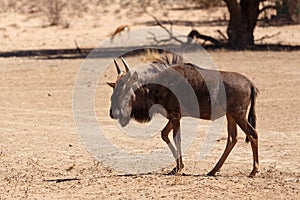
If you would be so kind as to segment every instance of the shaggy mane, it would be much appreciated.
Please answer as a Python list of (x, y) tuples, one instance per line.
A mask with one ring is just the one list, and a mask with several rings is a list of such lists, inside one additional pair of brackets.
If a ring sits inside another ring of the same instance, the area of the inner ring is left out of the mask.
[[(161, 75), (168, 69), (173, 67), (187, 65), (191, 65), (188, 63), (184, 63), (184, 60), (182, 56), (177, 55), (173, 53), (174, 54), (164, 55), (159, 58), (154, 59), (150, 65), (153, 68), (140, 68), (145, 71), (152, 71), (146, 77), (144, 73), (139, 79), (139, 87), (135, 91), (136, 99), (134, 103), (133, 101), (132, 109), (130, 117), (141, 123), (145, 123), (151, 121), (154, 113), (149, 114), (149, 109), (155, 104), (156, 98), (157, 87), (160, 87), (155, 85), (154, 89), (149, 87), (147, 83)], [(161, 87), (159, 94), (161, 93), (164, 87)]]
[(152, 62), (152, 66), (157, 67), (160, 69), (165, 69), (169, 67), (171, 67), (177, 65), (183, 65), (184, 63), (183, 57), (178, 55), (174, 53), (172, 53), (171, 56), (166, 55), (159, 57), (161, 58), (157, 58), (153, 61)]
[(141, 86), (136, 90), (135, 89), (136, 100), (133, 104), (131, 114), (131, 118), (133, 118), (137, 121), (141, 123), (149, 122), (153, 116), (149, 116), (152, 114), (149, 114), (149, 110), (154, 103), (154, 91), (150, 92), (149, 91), (148, 85), (143, 85), (143, 83), (149, 81), (149, 79), (154, 79), (163, 72), (169, 68), (172, 67), (180, 65), (184, 65), (184, 62), (182, 57), (173, 53), (174, 54), (168, 55), (164, 55), (152, 61), (151, 66), (156, 69), (155, 75), (153, 75), (149, 77), (144, 77), (141, 82)]

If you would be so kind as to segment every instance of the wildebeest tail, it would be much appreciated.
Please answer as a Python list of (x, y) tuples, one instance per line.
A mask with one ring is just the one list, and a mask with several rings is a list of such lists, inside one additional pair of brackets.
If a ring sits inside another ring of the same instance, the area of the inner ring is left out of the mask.
[[(257, 88), (252, 84), (251, 89), (251, 96), (250, 94), (251, 101), (250, 99), (251, 103), (250, 108), (248, 115), (248, 121), (255, 130), (256, 126), (256, 113), (255, 109), (256, 99), (258, 92), (259, 92)], [(247, 136), (245, 141), (248, 143), (249, 142), (249, 138)]]

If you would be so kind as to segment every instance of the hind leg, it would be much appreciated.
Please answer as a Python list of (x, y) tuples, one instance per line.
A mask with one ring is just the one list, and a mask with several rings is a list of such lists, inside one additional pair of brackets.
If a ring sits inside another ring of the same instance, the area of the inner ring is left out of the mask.
[(175, 159), (176, 159), (176, 174), (180, 173), (184, 167), (184, 165), (182, 159), (181, 142), (180, 124), (180, 122), (179, 120), (175, 120), (172, 122), (173, 130), (173, 138), (176, 148), (177, 151)]
[(221, 168), (228, 156), (231, 151), (237, 142), (237, 126), (235, 121), (231, 117), (227, 115), (227, 123), (228, 135), (226, 147), (220, 159), (213, 169), (206, 175), (210, 176), (214, 176), (217, 171)]
[(247, 118), (241, 118), (238, 122), (238, 124), (240, 127), (246, 134), (250, 141), (253, 154), (253, 169), (249, 176), (250, 177), (254, 177), (259, 170), (259, 166), (258, 151), (258, 135), (256, 131), (249, 123), (246, 119)]

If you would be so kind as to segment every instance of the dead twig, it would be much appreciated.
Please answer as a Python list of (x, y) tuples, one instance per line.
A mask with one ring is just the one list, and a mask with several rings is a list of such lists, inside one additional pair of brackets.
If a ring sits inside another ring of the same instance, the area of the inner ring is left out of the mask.
[(229, 39), (224, 35), (226, 34), (222, 34), (224, 33), (220, 30), (217, 30), (217, 31), (221, 36), (223, 39), (227, 41)]
[(172, 21), (168, 19), (168, 21), (170, 25), (170, 29), (169, 29), (160, 22), (155, 16), (150, 13), (146, 13), (150, 16), (155, 20), (156, 24), (162, 28), (162, 29), (166, 31), (169, 36), (169, 38), (160, 40), (157, 39), (154, 33), (150, 32), (148, 33), (150, 34), (154, 37), (152, 38), (155, 42), (159, 44), (160, 43), (164, 43), (169, 42), (173, 40), (181, 44), (183, 44), (185, 43), (181, 40), (177, 38), (180, 37), (184, 37), (182, 36), (174, 36), (173, 33), (173, 25)]
[(261, 42), (262, 44), (265, 39), (269, 39), (279, 35), (282, 33), (280, 32), (275, 33), (277, 34), (270, 35), (266, 35), (260, 38), (256, 39), (255, 38), (255, 42), (259, 42), (260, 40), (260, 44)]
[(76, 47), (76, 51), (81, 54), (82, 54), (82, 52), (76, 40), (74, 38), (74, 42)]
[(70, 181), (81, 180), (79, 178), (60, 178), (56, 179), (47, 179), (42, 181), (49, 182), (57, 182), (55, 183), (66, 182)]

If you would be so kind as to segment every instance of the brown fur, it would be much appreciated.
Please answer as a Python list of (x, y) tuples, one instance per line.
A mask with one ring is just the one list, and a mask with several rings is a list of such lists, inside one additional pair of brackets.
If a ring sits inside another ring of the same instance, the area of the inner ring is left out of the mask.
[(114, 37), (124, 31), (129, 31), (130, 29), (129, 25), (120, 25), (120, 26), (116, 28), (116, 29), (111, 35), (111, 36), (112, 41)]
[[(221, 168), (227, 157), (237, 141), (237, 125), (243, 130), (250, 141), (253, 154), (253, 169), (250, 176), (254, 176), (257, 172), (259, 167), (258, 156), (258, 136), (255, 127), (256, 118), (255, 111), (255, 100), (258, 90), (252, 82), (247, 78), (239, 73), (201, 69), (194, 65), (189, 63), (183, 63), (183, 60), (173, 56), (172, 62), (167, 58), (156, 61), (152, 65), (162, 69), (159, 73), (152, 74), (144, 84), (140, 84), (135, 88), (134, 93), (135, 97), (128, 103), (131, 112), (130, 117), (142, 123), (150, 121), (151, 117), (148, 110), (155, 104), (160, 104), (164, 109), (155, 111), (162, 114), (170, 121), (163, 130), (161, 134), (162, 138), (167, 144), (171, 150), (176, 160), (177, 165), (171, 172), (173, 175), (179, 173), (183, 168), (181, 149), (180, 122), (181, 117), (188, 116), (209, 120), (214, 120), (226, 115), (228, 124), (228, 135), (227, 144), (223, 154), (218, 162), (208, 175), (214, 175)], [(190, 98), (183, 92), (187, 90), (187, 84), (191, 86), (195, 93), (198, 103), (199, 112), (194, 109), (195, 105), (191, 105)], [(173, 130), (173, 137), (175, 144), (175, 148), (170, 141), (168, 135), (171, 130)], [(122, 96), (120, 89), (118, 93), (114, 90), (113, 96), (117, 98)], [(220, 83), (224, 83), (225, 94), (221, 94)], [(111, 118), (122, 118), (122, 115), (114, 116), (111, 111)], [(248, 117), (249, 123), (246, 118), (247, 110), (250, 104), (250, 109)], [(126, 87), (121, 87), (129, 89), (132, 85), (126, 85)], [(175, 95), (172, 89), (180, 92)], [(165, 87), (162, 85), (170, 85), (170, 88)], [(117, 101), (121, 102), (120, 97)], [(155, 84), (157, 82), (164, 84)], [(226, 100), (223, 99), (226, 94)], [(132, 81), (129, 83), (134, 85)]]

